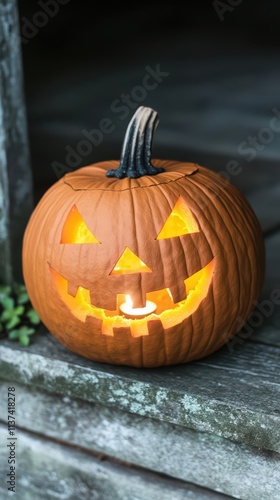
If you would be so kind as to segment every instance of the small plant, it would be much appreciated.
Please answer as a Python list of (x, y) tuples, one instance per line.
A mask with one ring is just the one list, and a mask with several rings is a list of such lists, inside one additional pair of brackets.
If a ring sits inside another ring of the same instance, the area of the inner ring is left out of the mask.
[(18, 341), (20, 345), (25, 346), (29, 345), (30, 341), (30, 336), (35, 333), (35, 326), (40, 323), (40, 318), (31, 306), (30, 300), (24, 284), (16, 284), (13, 286), (0, 286), (0, 338), (7, 338)]

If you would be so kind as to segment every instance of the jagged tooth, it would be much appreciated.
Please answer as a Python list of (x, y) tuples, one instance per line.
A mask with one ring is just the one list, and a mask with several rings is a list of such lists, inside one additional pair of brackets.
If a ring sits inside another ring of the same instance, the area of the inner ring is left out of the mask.
[(74, 285), (68, 282), (68, 286), (67, 288), (68, 294), (69, 294), (74, 297), (76, 296), (79, 286)]
[(174, 304), (175, 304), (185, 299), (186, 297), (186, 290), (185, 285), (183, 280), (181, 283), (172, 284), (169, 288), (170, 295), (172, 299)]

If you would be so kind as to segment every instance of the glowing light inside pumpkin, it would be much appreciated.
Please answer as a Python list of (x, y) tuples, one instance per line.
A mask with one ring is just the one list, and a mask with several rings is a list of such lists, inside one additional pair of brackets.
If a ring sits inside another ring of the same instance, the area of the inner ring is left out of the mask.
[(153, 302), (148, 300), (146, 303), (145, 307), (141, 308), (133, 308), (133, 303), (131, 298), (130, 295), (126, 295), (126, 301), (120, 305), (120, 310), (126, 317), (130, 318), (135, 319), (147, 316), (156, 311), (157, 305)]
[(157, 237), (157, 240), (175, 237), (181, 236), (187, 234), (198, 232), (200, 231), (197, 223), (193, 215), (188, 206), (180, 195), (172, 211), (168, 217), (163, 227)]
[(115, 328), (130, 328), (131, 335), (136, 337), (139, 336), (149, 335), (148, 321), (156, 320), (160, 320), (165, 329), (170, 328), (180, 323), (193, 314), (207, 295), (213, 278), (215, 263), (215, 259), (212, 259), (206, 266), (196, 273), (184, 280), (186, 291), (186, 298), (178, 303), (173, 303), (170, 292), (167, 288), (147, 293), (146, 300), (154, 302), (157, 306), (157, 310), (146, 317), (137, 319), (127, 318), (120, 314), (120, 305), (125, 302), (125, 294), (118, 294), (116, 298), (117, 309), (113, 311), (106, 309), (96, 307), (91, 302), (90, 291), (80, 286), (75, 297), (68, 293), (68, 281), (49, 265), (52, 276), (57, 290), (61, 298), (74, 316), (84, 322), (89, 315), (102, 321), (102, 333), (113, 337)]
[(126, 247), (110, 274), (115, 275), (130, 274), (142, 272), (152, 272), (152, 270), (133, 252), (127, 247)]
[(98, 240), (92, 233), (86, 224), (79, 212), (76, 206), (74, 205), (69, 213), (62, 229), (61, 244), (77, 244), (94, 243), (101, 244)]

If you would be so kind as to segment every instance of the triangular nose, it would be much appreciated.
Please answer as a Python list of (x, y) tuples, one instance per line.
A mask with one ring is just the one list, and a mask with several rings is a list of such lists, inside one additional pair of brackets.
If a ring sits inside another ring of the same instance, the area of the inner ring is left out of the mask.
[(138, 273), (147, 272), (152, 272), (152, 270), (131, 250), (127, 247), (126, 247), (117, 262), (115, 266), (109, 275), (118, 275)]

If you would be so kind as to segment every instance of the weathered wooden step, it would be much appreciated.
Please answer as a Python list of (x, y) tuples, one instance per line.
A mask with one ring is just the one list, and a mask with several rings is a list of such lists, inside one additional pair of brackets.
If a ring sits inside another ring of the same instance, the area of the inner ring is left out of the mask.
[[(236, 444), (228, 440), (175, 425), (136, 415), (93, 403), (49, 393), (41, 389), (37, 389), (17, 384), (16, 390), (17, 410), (17, 426), (23, 429), (43, 435), (50, 441), (57, 440), (72, 447), (80, 447), (91, 452), (100, 453), (135, 465), (139, 467), (190, 483), (196, 484), (217, 492), (221, 492), (237, 498), (255, 500), (262, 498), (278, 500), (279, 472), (280, 455), (262, 449)], [(0, 389), (0, 400), (5, 401), (7, 387), (3, 385)], [(259, 481), (260, 477), (267, 477), (270, 481)]]
[[(105, 457), (102, 461), (92, 454), (45, 439), (22, 431), (17, 431), (17, 440), (16, 489), (15, 494), (11, 493), (11, 498), (18, 500), (42, 500), (49, 499), (72, 500), (82, 499), (95, 500), (171, 500), (227, 500), (229, 497), (178, 481), (166, 478), (158, 474), (111, 462)], [(5, 482), (1, 481), (0, 490), (1, 498), (6, 499), (10, 497), (5, 486)], [(7, 471), (7, 461), (2, 454), (0, 459), (1, 471)], [(5, 441), (5, 428), (1, 424), (0, 429), (1, 442)]]

